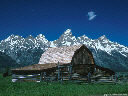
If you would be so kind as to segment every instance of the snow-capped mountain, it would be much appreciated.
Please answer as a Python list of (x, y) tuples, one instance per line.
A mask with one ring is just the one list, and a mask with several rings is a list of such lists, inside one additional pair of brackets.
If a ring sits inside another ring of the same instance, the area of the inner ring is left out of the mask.
[(59, 39), (52, 41), (48, 41), (45, 37), (44, 35), (40, 34), (36, 37), (35, 38), (31, 36), (31, 35), (26, 38), (16, 35), (12, 35), (7, 38), (7, 39), (1, 41), (0, 44), (0, 51), (4, 52), (5, 53), (14, 59), (17, 63), (25, 65), (38, 63), (38, 61), (42, 53), (49, 47), (70, 46), (73, 45), (81, 44), (85, 44), (92, 52), (96, 63), (97, 64), (101, 66), (109, 68), (116, 71), (124, 71), (128, 70), (128, 47), (119, 44), (115, 42), (113, 42), (106, 38), (105, 35), (102, 36), (97, 39), (93, 39), (95, 40), (89, 38), (85, 35), (81, 36), (76, 38), (76, 37), (72, 35), (71, 29), (67, 29), (59, 38)]
[(67, 46), (76, 45), (77, 43), (77, 38), (76, 40), (75, 36), (72, 35), (71, 29), (67, 29), (64, 33), (65, 34), (63, 34), (59, 37), (60, 38), (54, 41), (51, 41), (50, 47), (54, 47), (53, 46), (55, 47), (60, 46)]
[(64, 34), (61, 35), (60, 38), (54, 41), (50, 41), (52, 42), (52, 46), (50, 45), (51, 47), (54, 46), (56, 47), (61, 46), (65, 46), (65, 45), (67, 46), (80, 44), (84, 44), (88, 47), (92, 48), (96, 50), (101, 50), (106, 52), (111, 55), (111, 52), (115, 50), (117, 51), (122, 55), (126, 57), (128, 56), (128, 47), (126, 47), (117, 43), (113, 42), (112, 42), (108, 39), (107, 39), (105, 35), (102, 36), (97, 39), (93, 40), (84, 35), (80, 37), (76, 38), (74, 38), (76, 37), (72, 35), (71, 29), (67, 29), (64, 33)]

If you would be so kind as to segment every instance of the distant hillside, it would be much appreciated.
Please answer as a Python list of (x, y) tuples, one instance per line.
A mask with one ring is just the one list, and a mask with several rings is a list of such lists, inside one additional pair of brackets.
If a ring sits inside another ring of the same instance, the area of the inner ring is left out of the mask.
[(9, 56), (2, 52), (0, 52), (0, 72), (4, 71), (7, 67), (10, 68), (15, 67), (13, 66), (18, 67), (20, 66), (15, 62), (17, 61), (14, 60)]

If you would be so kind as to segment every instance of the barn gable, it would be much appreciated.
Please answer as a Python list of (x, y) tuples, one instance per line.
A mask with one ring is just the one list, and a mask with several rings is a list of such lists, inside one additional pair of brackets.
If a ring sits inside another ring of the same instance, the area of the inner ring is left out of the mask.
[(95, 64), (95, 62), (92, 54), (90, 50), (84, 45), (83, 45), (78, 49), (76, 50), (72, 58), (72, 59), (71, 63), (74, 64), (87, 64), (85, 65), (91, 64)]

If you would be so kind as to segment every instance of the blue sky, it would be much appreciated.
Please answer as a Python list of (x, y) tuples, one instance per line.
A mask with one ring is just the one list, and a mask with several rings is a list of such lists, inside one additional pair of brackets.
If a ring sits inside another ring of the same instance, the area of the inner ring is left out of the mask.
[[(90, 38), (95, 39), (103, 35), (107, 35), (105, 36), (112, 41), (117, 42), (126, 46), (128, 46), (128, 0), (0, 0), (0, 40), (7, 38), (10, 34), (19, 35), (25, 37), (31, 35), (35, 37), (36, 35), (41, 34), (45, 35), (48, 40), (53, 40), (58, 39), (61, 34), (67, 29), (72, 29), (72, 32), (76, 37), (84, 35), (84, 34)], [(89, 21), (88, 12), (94, 12), (92, 16), (94, 16), (94, 18), (90, 20)]]

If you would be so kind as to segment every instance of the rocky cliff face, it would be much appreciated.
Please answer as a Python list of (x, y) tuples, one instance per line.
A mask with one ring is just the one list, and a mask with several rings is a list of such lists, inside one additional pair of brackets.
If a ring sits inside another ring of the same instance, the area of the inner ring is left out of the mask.
[(31, 36), (31, 35), (26, 38), (16, 35), (12, 35), (10, 36), (6, 39), (1, 41), (0, 44), (0, 51), (3, 52), (9, 56), (19, 64), (24, 65), (34, 64), (38, 63), (40, 57), (43, 52), (49, 47), (69, 46), (74, 45), (80, 44), (84, 44), (92, 51), (96, 64), (104, 67), (109, 68), (115, 71), (127, 71), (128, 69), (128, 47), (121, 45), (115, 42), (113, 42), (106, 38), (104, 35), (95, 40), (91, 39), (84, 35), (80, 37), (76, 37), (72, 35), (71, 29), (67, 29), (59, 38), (59, 39), (52, 41), (48, 41), (45, 37), (44, 35), (40, 34), (36, 37), (35, 38)]

